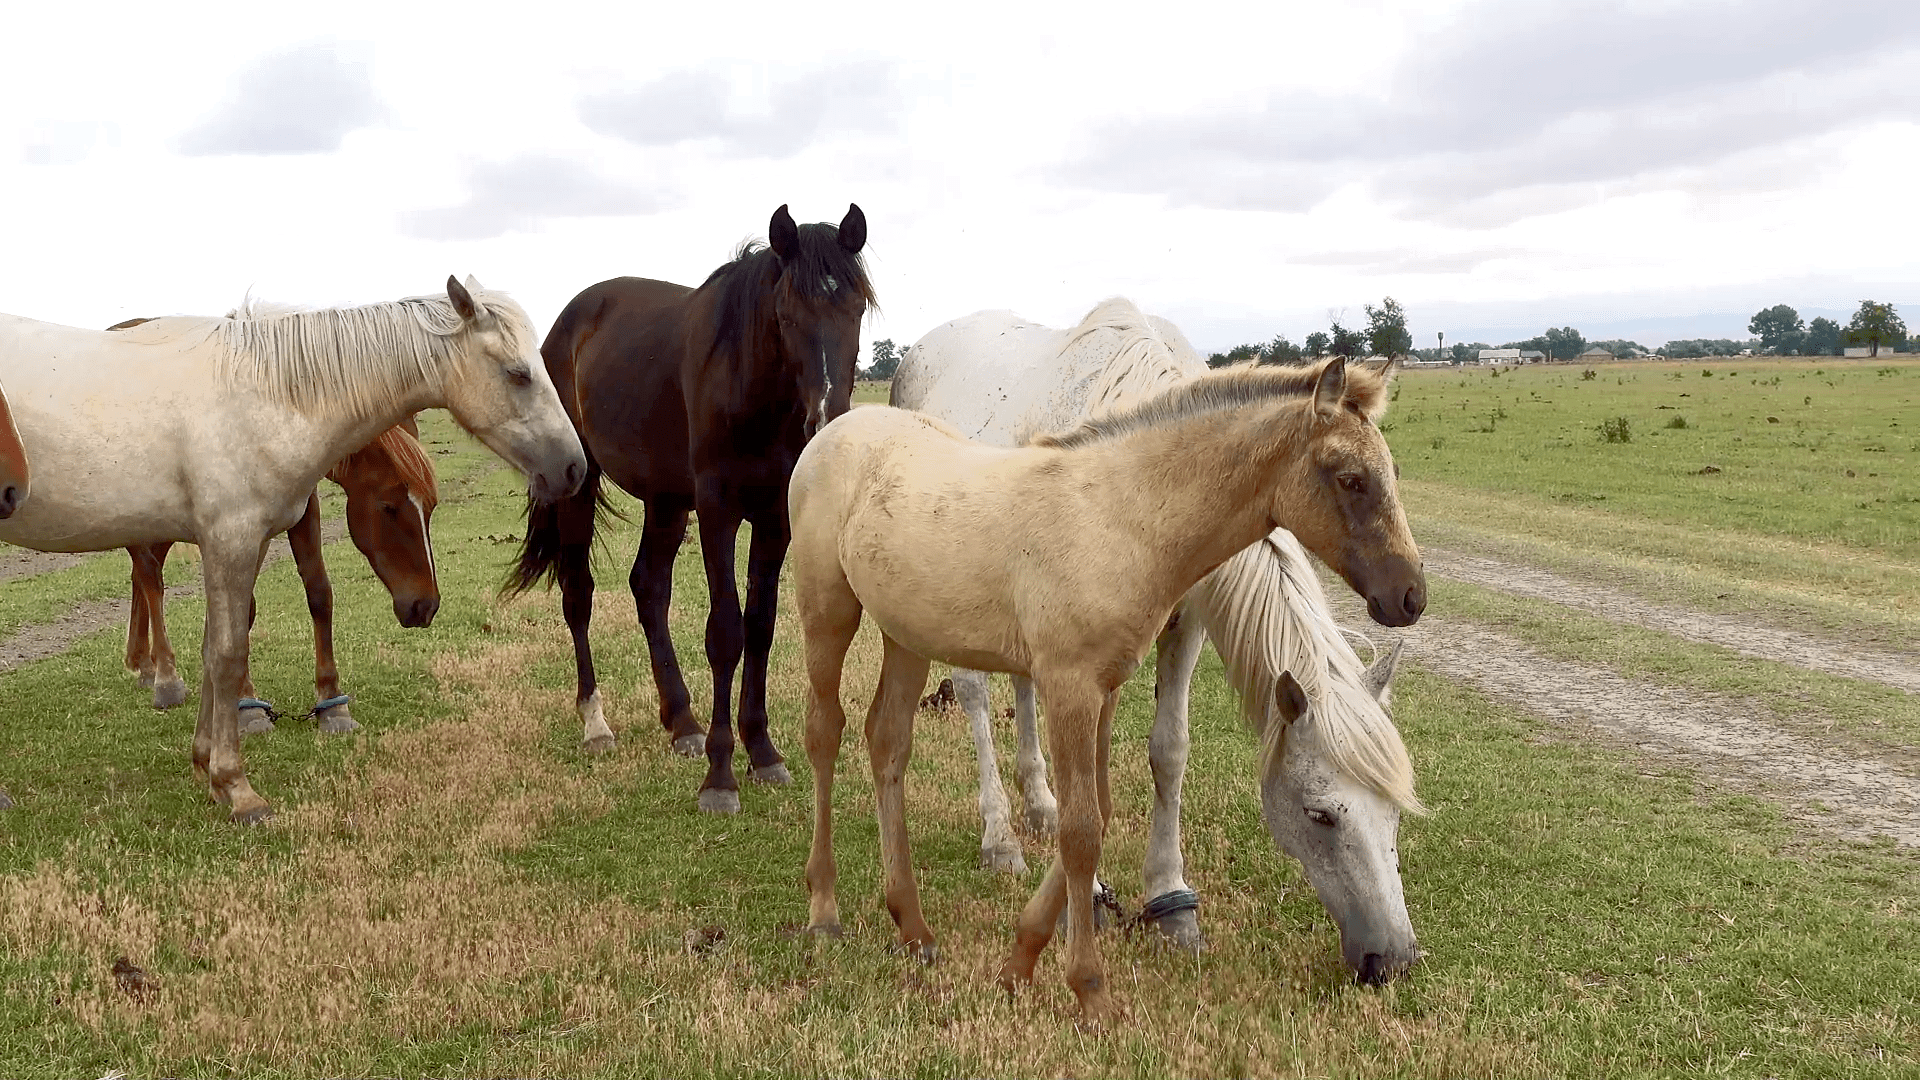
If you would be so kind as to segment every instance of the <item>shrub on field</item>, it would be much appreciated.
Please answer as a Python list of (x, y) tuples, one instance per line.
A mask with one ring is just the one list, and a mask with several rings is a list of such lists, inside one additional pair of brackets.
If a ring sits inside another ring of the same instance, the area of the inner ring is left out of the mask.
[(1587, 368), (1582, 371), (1581, 376), (1582, 381), (1594, 381), (1597, 377), (1597, 372), (1591, 368)]
[(1622, 416), (1617, 416), (1601, 422), (1598, 429), (1600, 439), (1605, 442), (1612, 443), (1629, 443), (1631, 439), (1629, 418)]
[(1665, 426), (1670, 429), (1687, 429), (1689, 425), (1685, 418), (1681, 416), (1675, 416), (1669, 420)]

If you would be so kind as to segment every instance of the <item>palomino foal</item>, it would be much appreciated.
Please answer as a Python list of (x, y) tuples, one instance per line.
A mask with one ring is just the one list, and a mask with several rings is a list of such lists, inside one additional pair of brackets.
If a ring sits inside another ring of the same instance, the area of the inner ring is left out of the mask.
[[(439, 607), (439, 595), (431, 549), (430, 522), (439, 495), (433, 465), (418, 443), (415, 422), (410, 418), (335, 465), (325, 476), (345, 489), (348, 533), (392, 597), (395, 617), (405, 627), (428, 627)], [(309, 497), (305, 514), (286, 534), (305, 592), (314, 629), (316, 703), (311, 714), (324, 734), (344, 734), (357, 730), (335, 661), (332, 630), (333, 594), (322, 547), (319, 495), (317, 488)], [(163, 567), (172, 542), (130, 546), (133, 591), (125, 663), (152, 690), (155, 709), (170, 709), (186, 700), (186, 688), (178, 673), (165, 625)], [(273, 731), (272, 707), (257, 697), (248, 669), (243, 668), (239, 722), (242, 735)]]
[(1112, 1006), (1093, 932), (1092, 888), (1110, 807), (1107, 765), (1115, 697), (1180, 598), (1211, 570), (1276, 527), (1286, 527), (1360, 593), (1383, 624), (1410, 625), (1425, 608), (1425, 581), (1397, 494), (1390, 453), (1374, 422), (1385, 406), (1385, 379), (1337, 358), (1309, 371), (1238, 371), (1204, 376), (1025, 448), (996, 448), (969, 442), (942, 421), (891, 408), (854, 409), (822, 430), (799, 457), (789, 490), (795, 582), (810, 684), (806, 739), (815, 778), (815, 831), (807, 870), (812, 928), (832, 934), (839, 927), (831, 833), (831, 781), (846, 717), (839, 698), (843, 661), (865, 610), (883, 630), (884, 663), (866, 727), (878, 806), (887, 902), (905, 947), (930, 960), (936, 945), (920, 909), (905, 829), (903, 780), (916, 708), (930, 661), (1031, 676), (1046, 711), (1060, 799), (1059, 856), (1024, 910), (1001, 981), (1026, 983), (1064, 905), (1069, 911), (1068, 980), (1086, 1017), (1100, 1019)]

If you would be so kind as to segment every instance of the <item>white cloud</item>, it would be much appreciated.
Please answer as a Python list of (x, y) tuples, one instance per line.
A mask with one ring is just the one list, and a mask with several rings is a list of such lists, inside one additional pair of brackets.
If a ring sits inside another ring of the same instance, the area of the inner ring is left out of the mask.
[(339, 46), (315, 43), (269, 55), (239, 76), (229, 98), (213, 116), (181, 137), (179, 149), (190, 155), (282, 155), (328, 153), (339, 149), (346, 134), (378, 121), (381, 108), (365, 64), (344, 56)]
[(862, 60), (813, 70), (771, 83), (760, 108), (735, 90), (734, 79), (722, 65), (672, 73), (637, 88), (587, 95), (579, 103), (580, 118), (592, 130), (641, 146), (664, 146), (696, 140), (712, 139), (729, 155), (783, 158), (793, 155), (817, 141), (841, 134), (880, 131), (891, 129), (899, 95), (890, 65)]
[(479, 163), (472, 166), (468, 178), (469, 194), (465, 201), (451, 206), (412, 211), (403, 215), (403, 230), (414, 236), (438, 240), (472, 240), (496, 236), (509, 231), (535, 231), (543, 219), (563, 217), (598, 217), (652, 214), (668, 206), (668, 200), (658, 191), (603, 177), (585, 162), (553, 155), (528, 154), (505, 161)]

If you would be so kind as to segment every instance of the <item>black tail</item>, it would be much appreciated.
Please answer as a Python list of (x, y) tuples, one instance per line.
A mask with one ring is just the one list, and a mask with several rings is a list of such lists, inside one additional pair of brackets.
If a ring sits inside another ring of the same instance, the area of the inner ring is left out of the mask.
[(573, 495), (545, 504), (528, 499), (526, 526), (518, 559), (500, 590), (501, 597), (513, 597), (542, 584), (550, 586), (555, 582), (562, 559), (570, 550), (592, 547), (601, 515), (619, 518), (623, 516), (610, 500), (602, 484), (603, 473), (588, 452), (586, 476), (579, 490)]

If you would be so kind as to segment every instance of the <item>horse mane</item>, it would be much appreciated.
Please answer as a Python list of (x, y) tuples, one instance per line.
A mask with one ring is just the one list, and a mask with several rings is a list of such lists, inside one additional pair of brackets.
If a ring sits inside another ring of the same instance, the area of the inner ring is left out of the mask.
[(329, 471), (329, 478), (357, 466), (366, 467), (374, 466), (376, 457), (385, 457), (400, 476), (410, 494), (419, 499), (424, 510), (432, 510), (438, 503), (437, 476), (432, 462), (416, 438), (403, 427), (397, 425), (381, 433), (374, 442), (350, 454)]
[[(361, 414), (391, 409), (421, 384), (439, 385), (459, 358), (456, 340), (465, 325), (446, 295), (408, 298), (352, 307), (294, 310), (249, 299), (215, 327), (214, 334), (224, 347), (221, 374), (296, 410), (309, 413), (337, 410)], [(534, 338), (526, 314), (512, 299), (497, 291), (474, 290), (475, 303), (496, 318), (503, 333), (523, 344)]]
[(1094, 417), (1132, 405), (1143, 397), (1191, 377), (1194, 373), (1185, 366), (1151, 321), (1130, 299), (1115, 296), (1096, 305), (1070, 333), (1062, 353), (1095, 333), (1110, 332), (1120, 336), (1119, 347), (1091, 385), (1085, 412)]
[[(753, 328), (757, 306), (780, 261), (777, 255), (761, 241), (749, 239), (740, 244), (730, 261), (713, 270), (700, 289), (717, 289), (717, 298), (713, 306), (712, 351), (744, 341)], [(839, 227), (828, 222), (799, 225), (797, 254), (785, 265), (792, 287), (805, 294), (827, 296), (850, 289), (857, 293), (870, 309), (877, 308), (877, 298), (861, 253), (847, 251), (838, 240)]]
[[(1193, 376), (1137, 403), (1088, 418), (1072, 431), (1032, 438), (1029, 445), (1059, 448), (1079, 447), (1181, 419), (1271, 400), (1301, 397), (1311, 394), (1328, 361), (1310, 368), (1284, 367), (1239, 368)], [(1375, 422), (1385, 412), (1388, 380), (1385, 371), (1355, 364), (1347, 364), (1345, 404)]]
[(1261, 776), (1269, 779), (1283, 762), (1289, 724), (1281, 723), (1273, 703), (1279, 672), (1291, 671), (1312, 704), (1311, 714), (1333, 765), (1409, 812), (1425, 812), (1415, 793), (1412, 766), (1399, 732), (1363, 680), (1365, 666), (1336, 623), (1308, 553), (1291, 533), (1277, 528), (1261, 541), (1235, 555), (1200, 583), (1209, 612), (1208, 633), (1241, 700), (1244, 718), (1261, 742)]

